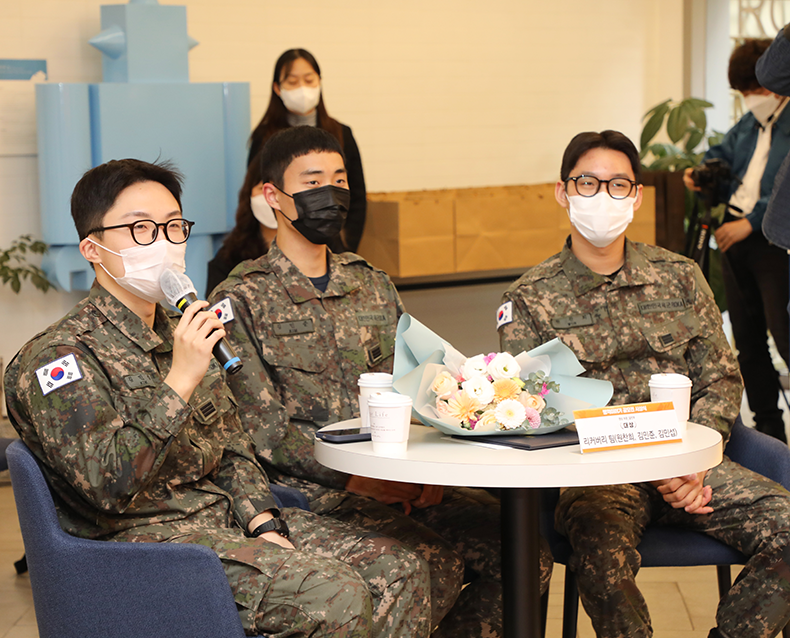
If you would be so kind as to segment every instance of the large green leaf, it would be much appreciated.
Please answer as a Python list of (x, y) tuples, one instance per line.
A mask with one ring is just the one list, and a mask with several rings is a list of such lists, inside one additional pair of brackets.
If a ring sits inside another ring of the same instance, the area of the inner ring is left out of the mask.
[(686, 112), (686, 108), (682, 103), (672, 109), (669, 113), (667, 120), (667, 132), (671, 141), (676, 144), (681, 140), (686, 133), (688, 125), (688, 116)]
[(693, 152), (695, 148), (699, 145), (704, 138), (704, 129), (695, 128), (690, 130), (691, 131), (686, 141), (685, 146), (685, 151), (689, 153)]
[(671, 98), (656, 105), (644, 114), (643, 119), (649, 119), (652, 114), (663, 108), (665, 113), (668, 108), (671, 101)]
[(715, 146), (716, 145), (721, 144), (725, 134), (724, 132), (714, 130), (708, 137), (707, 140), (709, 147)]
[(705, 100), (697, 98), (690, 98), (685, 99), (684, 101), (693, 106), (701, 108), (709, 108), (713, 107), (713, 104)]
[(707, 118), (704, 110), (698, 108), (690, 107), (689, 115), (692, 121), (698, 129), (699, 129), (704, 133), (707, 127)]
[(665, 117), (670, 108), (669, 101), (666, 101), (658, 106), (646, 123), (643, 129), (640, 140), (640, 146), (643, 150), (661, 129)]

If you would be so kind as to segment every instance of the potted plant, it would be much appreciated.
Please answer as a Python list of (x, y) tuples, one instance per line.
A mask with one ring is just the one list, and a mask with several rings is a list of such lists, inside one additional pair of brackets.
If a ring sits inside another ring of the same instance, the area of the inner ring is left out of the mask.
[(24, 235), (13, 241), (10, 247), (0, 251), (0, 277), (4, 285), (9, 285), (14, 292), (18, 294), (21, 289), (22, 282), (27, 279), (38, 289), (45, 292), (54, 286), (48, 279), (42, 269), (35, 265), (28, 263), (27, 258), (29, 254), (44, 255), (48, 249), (47, 244), (38, 240), (34, 240), (30, 234)]
[[(28, 255), (44, 255), (48, 249), (47, 243), (34, 239), (30, 234), (24, 235), (13, 241), (10, 247), (0, 251), (0, 278), (3, 284), (9, 286), (15, 293), (19, 294), (23, 280), (28, 280), (38, 289), (45, 292), (54, 287), (41, 268), (27, 261)], [(2, 391), (3, 361), (0, 357), (0, 403), (2, 403)]]

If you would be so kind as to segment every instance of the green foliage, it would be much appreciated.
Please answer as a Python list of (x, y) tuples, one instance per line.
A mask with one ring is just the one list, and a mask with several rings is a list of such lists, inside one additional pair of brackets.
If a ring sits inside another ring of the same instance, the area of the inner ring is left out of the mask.
[[(656, 170), (679, 171), (699, 165), (705, 150), (699, 147), (706, 141), (709, 146), (719, 142), (724, 133), (714, 131), (707, 133), (707, 120), (705, 109), (712, 107), (712, 103), (696, 98), (687, 98), (677, 103), (669, 99), (655, 106), (644, 115), (645, 122), (640, 139), (640, 156), (644, 170)], [(664, 126), (671, 143), (650, 143)]]
[(0, 276), (3, 284), (8, 284), (16, 294), (20, 292), (22, 281), (27, 279), (38, 289), (44, 292), (55, 286), (47, 278), (44, 272), (37, 266), (27, 263), (28, 253), (42, 255), (48, 251), (47, 243), (33, 239), (31, 235), (24, 235), (13, 241), (10, 248), (0, 251)]
[(530, 373), (527, 379), (524, 380), (524, 390), (533, 395), (538, 395), (542, 394), (544, 383), (549, 391), (559, 392), (559, 385), (557, 382), (549, 380), (549, 377), (543, 371), (537, 371), (539, 372)]

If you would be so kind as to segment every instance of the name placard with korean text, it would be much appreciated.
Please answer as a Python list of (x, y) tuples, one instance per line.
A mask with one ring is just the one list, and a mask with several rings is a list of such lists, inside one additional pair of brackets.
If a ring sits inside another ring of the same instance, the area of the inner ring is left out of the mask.
[(658, 402), (612, 406), (595, 409), (575, 410), (574, 415), (582, 453), (676, 442), (682, 441), (683, 431), (679, 426), (673, 404), (669, 402)]

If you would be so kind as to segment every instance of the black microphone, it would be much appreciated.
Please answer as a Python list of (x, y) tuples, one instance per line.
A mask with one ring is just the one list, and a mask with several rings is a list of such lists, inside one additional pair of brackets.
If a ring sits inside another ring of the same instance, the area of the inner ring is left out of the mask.
[[(160, 275), (160, 285), (168, 302), (182, 312), (190, 305), (198, 300), (195, 288), (189, 277), (182, 273), (168, 268)], [(235, 374), (244, 366), (224, 337), (213, 347), (213, 354), (226, 371), (230, 374)]]

